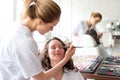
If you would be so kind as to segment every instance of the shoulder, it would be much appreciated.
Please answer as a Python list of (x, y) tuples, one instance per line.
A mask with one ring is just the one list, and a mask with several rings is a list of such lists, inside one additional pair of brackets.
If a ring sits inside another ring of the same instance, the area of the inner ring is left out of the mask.
[(86, 21), (83, 21), (83, 20), (79, 22), (77, 26), (78, 28), (82, 28), (86, 23)]
[(80, 25), (86, 24), (86, 21), (82, 20), (79, 22), (79, 26)]

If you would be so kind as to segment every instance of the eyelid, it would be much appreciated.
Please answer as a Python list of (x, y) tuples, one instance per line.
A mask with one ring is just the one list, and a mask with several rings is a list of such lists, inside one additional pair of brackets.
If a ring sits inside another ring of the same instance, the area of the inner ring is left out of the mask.
[(54, 49), (57, 48), (61, 49), (65, 48), (62, 46), (54, 46), (50, 48)]
[(50, 30), (53, 30), (53, 27), (50, 27)]

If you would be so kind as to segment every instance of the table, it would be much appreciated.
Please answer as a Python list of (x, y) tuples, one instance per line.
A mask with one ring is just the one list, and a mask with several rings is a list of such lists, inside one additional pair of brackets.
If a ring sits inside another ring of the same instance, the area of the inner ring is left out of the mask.
[(120, 39), (120, 31), (113, 31), (112, 33), (112, 37), (116, 39)]
[(120, 35), (113, 35), (111, 36), (115, 39), (120, 39)]
[(106, 64), (102, 64), (102, 63), (103, 59), (96, 69), (94, 73), (82, 73), (82, 72), (80, 73), (84, 76), (85, 80), (89, 80), (87, 79), (94, 80), (120, 80), (120, 77), (116, 76), (112, 76), (102, 75), (97, 74), (98, 68), (103, 65), (107, 65)]

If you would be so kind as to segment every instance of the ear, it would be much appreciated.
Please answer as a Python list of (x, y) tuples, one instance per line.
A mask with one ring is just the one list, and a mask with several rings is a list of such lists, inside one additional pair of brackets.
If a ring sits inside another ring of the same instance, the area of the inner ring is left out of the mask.
[(36, 18), (36, 24), (38, 25), (42, 23), (43, 22), (40, 18)]

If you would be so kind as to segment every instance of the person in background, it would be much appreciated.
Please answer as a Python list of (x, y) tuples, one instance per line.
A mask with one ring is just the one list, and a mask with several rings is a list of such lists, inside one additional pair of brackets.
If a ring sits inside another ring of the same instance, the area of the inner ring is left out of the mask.
[[(96, 29), (96, 24), (97, 24), (102, 20), (102, 16), (101, 13), (97, 12), (92, 12), (88, 20), (84, 21), (80, 21), (80, 22), (76, 28), (75, 26), (75, 30), (74, 28), (72, 35), (73, 41), (80, 42), (81, 40), (80, 41), (81, 37), (80, 39), (81, 35), (88, 33), (86, 34), (89, 34), (89, 32), (91, 36), (96, 40), (97, 38), (99, 41), (100, 37), (101, 39), (102, 33), (98, 33)], [(91, 32), (92, 34), (94, 35), (91, 35)], [(95, 36), (94, 34), (93, 33), (95, 33)], [(79, 45), (81, 45), (80, 43)], [(96, 35), (97, 34), (97, 37)], [(99, 43), (99, 42), (98, 41), (98, 43)]]
[(53, 30), (53, 28), (59, 21), (61, 13), (61, 10), (59, 6), (52, 0), (24, 0), (23, 12), (22, 13), (20, 22), (16, 23), (11, 31), (10, 31), (4, 34), (6, 35), (2, 37), (0, 43), (0, 80), (47, 80), (51, 79), (51, 77), (55, 76), (68, 61), (74, 53), (75, 49), (72, 45), (69, 48), (66, 52), (63, 59), (56, 65), (52, 68), (48, 70), (45, 73), (43, 70), (37, 53), (38, 49), (37, 43), (35, 41), (32, 34), (34, 31), (38, 31), (41, 35), (43, 35), (47, 32)]
[[(107, 56), (108, 54), (104, 47), (100, 42), (100, 38), (102, 37), (103, 33), (97, 31), (99, 30), (96, 29), (96, 25), (102, 20), (102, 14), (99, 12), (92, 12), (89, 18), (87, 19), (89, 20), (84, 21), (80, 21), (80, 22), (77, 27), (73, 30), (72, 36), (73, 42), (72, 44), (75, 46), (82, 46), (81, 40), (81, 36), (84, 34), (88, 34), (91, 35), (96, 42), (97, 43), (97, 47), (98, 45), (101, 52), (99, 55), (103, 57)], [(80, 49), (76, 49), (75, 54), (77, 55), (81, 55), (79, 54), (80, 50)]]
[[(47, 41), (45, 45), (41, 54), (42, 55), (44, 56), (41, 58), (41, 60), (42, 66), (45, 71), (47, 71), (57, 65), (60, 61), (64, 59), (67, 49), (66, 44), (60, 39), (56, 37), (53, 37), (53, 38)], [(73, 60), (71, 59), (57, 72), (59, 73), (55, 73), (57, 74), (53, 76), (50, 80), (84, 80), (83, 76), (81, 74), (78, 70), (78, 69), (74, 67)]]
[(111, 22), (107, 24), (106, 27), (107, 31), (111, 31), (115, 30), (114, 23), (115, 22)]

